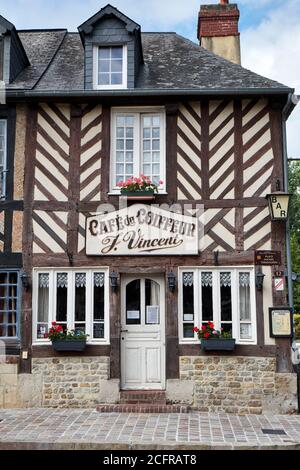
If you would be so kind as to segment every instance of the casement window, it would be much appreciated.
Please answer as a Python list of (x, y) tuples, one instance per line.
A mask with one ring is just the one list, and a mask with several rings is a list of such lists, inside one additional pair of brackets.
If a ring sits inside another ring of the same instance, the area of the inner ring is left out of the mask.
[(197, 336), (192, 329), (196, 326), (200, 328), (209, 321), (214, 322), (216, 330), (221, 328), (225, 331), (230, 332), (239, 344), (251, 344), (256, 343), (255, 295), (254, 280), (254, 273), (252, 269), (234, 268), (215, 269), (205, 268), (193, 268), (189, 269), (180, 270), (179, 279), (179, 322), (180, 340), (182, 343), (189, 342), (189, 343), (198, 342)]
[(165, 191), (165, 114), (163, 108), (154, 108), (141, 110), (134, 109), (130, 110), (113, 110), (112, 115), (112, 126), (111, 133), (112, 137), (111, 148), (111, 191), (118, 192), (117, 184), (128, 179), (133, 176), (138, 177), (141, 173), (148, 177), (158, 185), (161, 179), (164, 183), (158, 187), (161, 191)]
[(18, 271), (6, 271), (0, 270), (0, 338), (17, 338), (19, 335), (19, 323), (20, 301), (20, 277)]
[(88, 342), (97, 343), (109, 343), (109, 303), (108, 274), (107, 270), (84, 270), (80, 269), (74, 270), (63, 269), (59, 270), (46, 270), (36, 270), (34, 273), (34, 323), (33, 327), (34, 335), (34, 341), (39, 342), (45, 342), (45, 335), (49, 330), (53, 321), (55, 321), (62, 326), (64, 330), (79, 330), (89, 335)]
[(6, 194), (6, 184), (7, 164), (7, 120), (5, 119), (0, 119), (0, 200), (5, 198)]
[(94, 46), (94, 89), (116, 89), (127, 88), (127, 46), (123, 45), (119, 46)]

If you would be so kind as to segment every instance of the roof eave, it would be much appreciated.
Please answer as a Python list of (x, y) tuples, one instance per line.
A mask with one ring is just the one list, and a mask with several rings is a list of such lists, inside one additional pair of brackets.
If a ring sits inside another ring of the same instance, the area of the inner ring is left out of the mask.
[(53, 98), (55, 97), (62, 98), (85, 98), (99, 97), (138, 96), (216, 96), (228, 96), (241, 95), (245, 96), (262, 95), (288, 95), (294, 93), (294, 89), (286, 87), (280, 87), (276, 88), (215, 88), (193, 89), (138, 89), (116, 90), (72, 90), (68, 91), (56, 90), (49, 90), (45, 91), (9, 89), (6, 90), (6, 98), (27, 99)]

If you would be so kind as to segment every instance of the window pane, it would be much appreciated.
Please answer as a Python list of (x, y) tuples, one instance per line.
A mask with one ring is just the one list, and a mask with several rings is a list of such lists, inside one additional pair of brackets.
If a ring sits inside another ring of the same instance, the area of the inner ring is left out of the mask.
[(94, 273), (94, 307), (93, 311), (94, 315), (94, 320), (100, 320), (104, 321), (104, 274), (100, 273)]
[(112, 73), (111, 76), (111, 84), (113, 85), (117, 85), (122, 84), (122, 73)]
[(220, 274), (220, 279), (221, 301), (221, 321), (231, 321), (232, 319), (232, 308), (231, 285), (231, 273), (225, 272), (221, 273)]
[(76, 273), (75, 276), (75, 322), (78, 321), (85, 321), (86, 313), (85, 315), (86, 307), (86, 274), (84, 273)]
[(122, 60), (112, 60), (111, 65), (111, 72), (113, 73), (117, 73), (115, 72), (122, 74)]
[(110, 61), (108, 60), (100, 60), (99, 63), (99, 73), (109, 73), (110, 71)]
[(152, 119), (152, 126), (156, 127), (159, 126), (160, 126), (160, 116), (154, 116)]
[(126, 143), (126, 150), (133, 150), (133, 141), (132, 139), (128, 140), (127, 138)]
[(48, 323), (49, 313), (49, 274), (47, 273), (41, 273), (38, 277), (38, 312), (37, 319), (38, 317), (38, 322), (41, 322)]
[(126, 130), (126, 138), (134, 139), (133, 138), (133, 127), (127, 127)]
[(252, 325), (250, 324), (241, 324), (240, 327), (240, 338), (243, 339), (251, 339), (252, 337)]
[(0, 285), (3, 284), (9, 283), (8, 282), (8, 273), (1, 272), (0, 275)]
[(5, 337), (17, 337), (18, 304), (18, 272), (5, 272), (1, 271), (0, 274), (0, 336)]
[(111, 50), (111, 58), (114, 59), (122, 59), (123, 55), (123, 47), (112, 47)]
[(127, 162), (133, 162), (133, 154), (132, 152), (128, 152), (127, 150), (125, 158), (126, 163)]
[(67, 320), (67, 303), (68, 281), (68, 274), (66, 273), (57, 273), (57, 299), (56, 320), (59, 322), (66, 322)]
[(141, 291), (140, 280), (138, 279), (134, 280), (127, 284), (126, 289), (126, 324), (141, 324)]
[(124, 138), (124, 127), (117, 127), (117, 131), (116, 133), (118, 138)]
[(232, 324), (230, 323), (225, 323), (227, 324), (221, 323), (221, 328), (223, 328), (223, 332), (230, 333), (232, 336)]
[(0, 324), (0, 337), (6, 337), (7, 335), (7, 329), (6, 325)]
[(183, 334), (184, 338), (194, 338), (194, 330), (193, 332), (194, 325), (192, 324), (184, 324), (183, 327)]
[(193, 321), (194, 319), (194, 274), (192, 273), (187, 272), (183, 274), (183, 320), (186, 321)]
[(100, 73), (99, 76), (99, 85), (109, 85), (110, 83), (109, 76), (110, 78), (109, 74), (105, 73)]
[(100, 339), (104, 338), (104, 324), (102, 323), (94, 323), (93, 328), (93, 337), (96, 339)]
[(239, 273), (239, 294), (240, 316), (240, 320), (250, 320), (251, 318), (250, 294), (250, 274), (248, 273)]
[(123, 116), (117, 116), (116, 120), (117, 126), (121, 126), (124, 127), (125, 125), (125, 117)]
[(206, 322), (209, 321), (213, 321), (213, 297), (212, 272), (202, 272), (201, 275), (201, 283), (202, 305), (202, 321)]
[(110, 59), (110, 48), (108, 47), (99, 47), (99, 59)]

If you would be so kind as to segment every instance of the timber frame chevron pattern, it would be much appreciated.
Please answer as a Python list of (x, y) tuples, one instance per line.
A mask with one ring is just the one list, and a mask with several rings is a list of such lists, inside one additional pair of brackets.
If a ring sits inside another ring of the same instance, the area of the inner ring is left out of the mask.
[[(162, 202), (173, 203), (173, 198), (181, 203), (203, 204), (205, 209), (201, 221), (205, 224), (201, 250), (205, 252), (221, 251), (226, 252), (271, 248), (271, 229), (266, 202), (264, 197), (267, 192), (274, 188), (274, 179), (281, 156), (277, 143), (273, 144), (277, 125), (274, 110), (266, 100), (261, 99), (241, 100), (225, 99), (211, 101), (205, 100), (179, 103), (169, 131), (175, 136), (173, 158), (177, 159), (172, 171), (175, 181), (168, 181), (169, 195), (161, 196)], [(42, 103), (37, 106), (36, 139), (34, 146), (35, 163), (33, 167), (34, 177), (34, 187), (32, 221), (33, 227), (33, 254), (40, 255), (51, 253), (84, 256), (85, 238), (85, 214), (94, 213), (100, 200), (111, 202), (108, 193), (110, 108), (99, 103), (81, 104), (48, 104)], [(0, 251), (4, 247), (0, 232)]]
[(101, 152), (102, 148), (102, 109), (101, 105), (94, 106), (92, 105), (87, 105), (83, 110), (83, 114), (81, 122), (80, 173), (80, 200), (86, 202), (100, 200), (101, 184), (101, 166), (102, 156)]
[(35, 180), (34, 199), (37, 200), (49, 201), (53, 200), (60, 201), (68, 201), (70, 146), (70, 108), (68, 105), (40, 104), (38, 109), (37, 126), (37, 137), (35, 167)]

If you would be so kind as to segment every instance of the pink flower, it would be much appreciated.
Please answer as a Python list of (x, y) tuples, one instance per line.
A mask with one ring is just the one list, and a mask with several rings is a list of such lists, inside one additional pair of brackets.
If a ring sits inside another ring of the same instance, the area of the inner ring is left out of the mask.
[(122, 187), (124, 183), (122, 182), (118, 182), (117, 185), (117, 187)]
[(212, 333), (213, 335), (217, 335), (218, 334), (216, 330), (215, 329)]
[(159, 180), (159, 185), (162, 185), (164, 183), (163, 180)]

